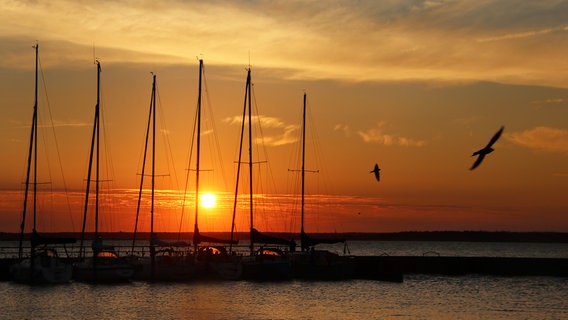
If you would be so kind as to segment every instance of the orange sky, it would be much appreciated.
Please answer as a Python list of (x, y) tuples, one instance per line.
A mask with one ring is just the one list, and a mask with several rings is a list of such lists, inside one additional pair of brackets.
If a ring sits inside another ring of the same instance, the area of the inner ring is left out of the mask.
[[(418, 230), (568, 231), (568, 81), (565, 54), (568, 48), (567, 3), (547, 1), (520, 4), (515, 1), (458, 2), (434, 1), (364, 2), (300, 3), (287, 1), (215, 3), (169, 1), (150, 3), (111, 2), (97, 6), (73, 1), (51, 1), (44, 4), (13, 0), (2, 5), (0, 33), (0, 150), (0, 231), (17, 231), (20, 219), (34, 88), (34, 45), (38, 40), (42, 68), (39, 100), (41, 165), (38, 173), (42, 190), (55, 190), (41, 200), (41, 231), (79, 230), (96, 93), (96, 69), (93, 63), (93, 48), (102, 65), (102, 103), (105, 133), (105, 167), (113, 200), (105, 200), (108, 216), (103, 227), (111, 231), (132, 231), (141, 162), (153, 71), (157, 75), (159, 99), (158, 175), (158, 189), (183, 191), (197, 97), (198, 56), (205, 61), (203, 168), (215, 170), (202, 173), (203, 190), (226, 192), (215, 209), (200, 210), (201, 231), (228, 230), (234, 184), (239, 133), (247, 66), (251, 63), (256, 106), (262, 122), (265, 151), (256, 160), (269, 162), (259, 165), (258, 192), (273, 194), (265, 210), (258, 210), (259, 229), (269, 231), (298, 231), (298, 206), (290, 207), (290, 195), (298, 194), (297, 175), (287, 169), (297, 169), (303, 91), (308, 93), (308, 153), (306, 167), (320, 170), (320, 174), (308, 174), (307, 231), (317, 232), (388, 232)], [(183, 192), (174, 192), (159, 203), (159, 230), (178, 231)], [(502, 124), (506, 131), (479, 168), (471, 172), (472, 152), (484, 146)], [(190, 194), (182, 227), (192, 229), (193, 199)], [(377, 161), (381, 167), (382, 180), (377, 183), (369, 172)], [(248, 222), (245, 211), (239, 213), (238, 230), (246, 231)], [(65, 188), (72, 192), (67, 198), (58, 192)], [(192, 175), (189, 190), (195, 190)]]

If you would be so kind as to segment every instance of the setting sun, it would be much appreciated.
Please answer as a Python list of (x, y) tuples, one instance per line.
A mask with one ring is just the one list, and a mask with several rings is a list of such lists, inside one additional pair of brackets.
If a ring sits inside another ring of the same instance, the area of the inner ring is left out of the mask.
[(205, 208), (212, 208), (216, 206), (216, 196), (210, 193), (207, 193), (200, 196), (201, 202), (201, 206)]

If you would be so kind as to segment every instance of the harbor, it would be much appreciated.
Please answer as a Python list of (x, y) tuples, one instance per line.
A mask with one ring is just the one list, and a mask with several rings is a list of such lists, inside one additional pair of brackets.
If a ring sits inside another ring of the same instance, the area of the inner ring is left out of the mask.
[[(453, 255), (457, 253), (440, 250), (431, 245), (435, 250), (427, 251), (419, 255), (415, 254), (406, 255), (399, 249), (390, 249), (391, 254), (380, 252), (375, 248), (369, 251), (360, 251), (358, 247), (372, 245), (389, 248), (401, 243), (406, 246), (414, 246), (418, 248), (432, 244), (443, 246), (446, 242), (411, 241), (403, 242), (376, 241), (360, 242), (354, 241), (351, 245), (353, 253), (342, 253), (339, 246), (335, 245), (335, 251), (320, 250), (304, 253), (305, 259), (315, 261), (309, 256), (318, 253), (320, 266), (327, 268), (333, 263), (344, 267), (335, 269), (335, 273), (327, 277), (321, 273), (305, 273), (294, 261), (293, 257), (303, 254), (282, 249), (284, 256), (290, 258), (290, 276), (284, 280), (349, 280), (358, 279), (397, 282), (403, 282), (405, 277), (416, 275), (462, 276), (481, 275), (511, 277), (531, 277), (535, 276), (558, 277), (568, 277), (568, 258), (561, 253), (566, 243), (555, 243), (558, 247), (556, 253), (539, 256), (533, 253), (539, 250), (538, 246), (532, 249), (534, 252), (517, 253), (513, 256), (490, 256), (491, 252), (476, 251), (473, 256)], [(1, 246), (0, 251), (0, 280), (10, 281), (10, 266), (17, 262), (17, 246)], [(78, 261), (79, 248), (73, 245), (57, 247), (61, 259), (68, 264), (73, 264)], [(132, 252), (139, 257), (149, 257), (148, 246), (137, 246), (134, 251), (127, 245), (114, 246), (121, 257), (132, 256)], [(234, 246), (232, 256), (238, 260), (249, 255), (246, 244)], [(192, 282), (207, 281), (217, 278), (197, 273), (188, 281)], [(478, 248), (495, 246), (499, 243), (472, 242), (469, 246)], [(191, 263), (196, 263), (192, 252), (189, 250), (183, 253)], [(322, 264), (321, 252), (330, 253), (329, 258)], [(511, 243), (500, 243), (503, 246), (511, 246)], [(112, 243), (126, 243), (123, 239)], [(512, 243), (519, 247), (524, 243)], [(246, 280), (244, 277), (230, 280)], [(542, 242), (542, 246), (550, 245)], [(462, 242), (462, 246), (468, 242)]]

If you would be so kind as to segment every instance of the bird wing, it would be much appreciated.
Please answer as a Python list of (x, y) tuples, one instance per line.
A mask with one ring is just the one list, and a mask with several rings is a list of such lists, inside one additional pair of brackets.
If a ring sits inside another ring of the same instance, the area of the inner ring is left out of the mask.
[(375, 163), (374, 169), (369, 172), (372, 173), (376, 172), (380, 170), (377, 163), (376, 165)]
[(478, 157), (470, 169), (471, 170), (472, 170), (479, 166), (481, 162), (482, 162), (485, 156), (485, 154), (484, 153), (480, 153)]
[(376, 165), (375, 163), (374, 172), (375, 176), (377, 181), (380, 181), (380, 172), (379, 172), (380, 170), (377, 163)]
[(491, 147), (500, 137), (504, 129), (504, 126), (502, 126), (499, 131), (495, 133), (495, 134), (491, 139), (486, 147), (487, 148)]

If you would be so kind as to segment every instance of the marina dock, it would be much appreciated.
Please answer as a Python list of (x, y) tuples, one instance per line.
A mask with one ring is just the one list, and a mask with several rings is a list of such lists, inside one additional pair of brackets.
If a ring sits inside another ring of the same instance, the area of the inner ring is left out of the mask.
[[(458, 257), (436, 256), (350, 256), (348, 257), (355, 267), (355, 272), (352, 278), (385, 281), (402, 281), (402, 277), (407, 275), (418, 274), (458, 276), (462, 276), (474, 274), (500, 276), (537, 276), (568, 277), (568, 258), (529, 258), (507, 257)], [(17, 260), (13, 258), (1, 258), (0, 263), (0, 280), (5, 281), (9, 280), (9, 267)]]
[(543, 276), (568, 277), (568, 258), (529, 258), (507, 257), (462, 257), (428, 256), (358, 256), (354, 258), (357, 268), (357, 274), (361, 277), (370, 276), (381, 271), (384, 273), (393, 273), (397, 271), (404, 275), (417, 274), (432, 274), (454, 276), (458, 276), (474, 274), (504, 276)]

